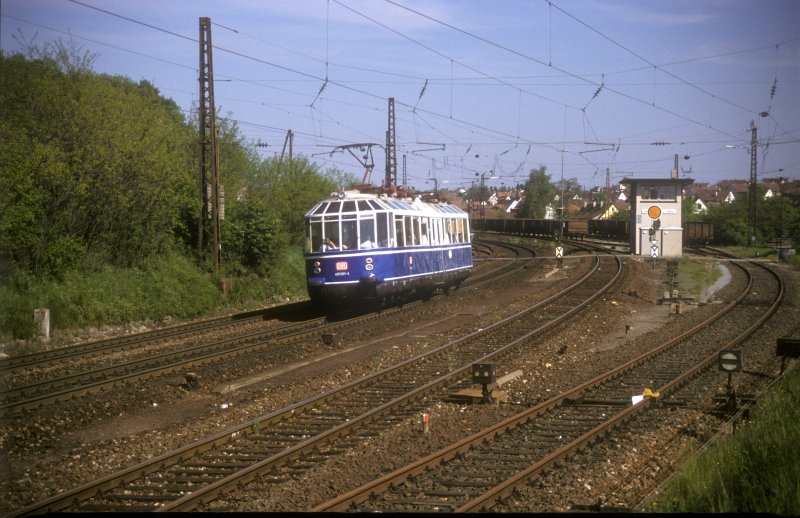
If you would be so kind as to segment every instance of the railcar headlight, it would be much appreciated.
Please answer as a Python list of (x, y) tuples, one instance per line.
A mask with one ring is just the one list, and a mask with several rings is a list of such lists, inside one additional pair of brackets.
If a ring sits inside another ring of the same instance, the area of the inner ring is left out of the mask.
[(319, 275), (321, 272), (322, 271), (321, 268), (317, 267), (316, 266), (313, 270), (313, 272), (315, 275)]

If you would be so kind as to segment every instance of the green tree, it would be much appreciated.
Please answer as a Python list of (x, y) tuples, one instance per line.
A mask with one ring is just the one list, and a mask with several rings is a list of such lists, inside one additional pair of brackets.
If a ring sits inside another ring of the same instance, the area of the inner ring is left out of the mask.
[(791, 239), (795, 244), (800, 243), (800, 208), (794, 206), (789, 198), (782, 196), (775, 196), (764, 200), (760, 205), (757, 215), (757, 226), (759, 230), (759, 234), (765, 242), (774, 242), (774, 240), (781, 238)]
[(9, 257), (23, 268), (38, 274), (57, 274), (80, 263), (88, 255), (98, 263), (130, 264), (173, 245), (174, 228), (184, 207), (194, 202), (189, 196), (194, 185), (194, 168), (188, 169), (194, 134), (184, 121), (181, 112), (173, 102), (164, 100), (155, 88), (145, 82), (136, 84), (124, 78), (99, 75), (77, 69), (65, 73), (54, 59), (29, 60), (19, 54), (0, 57), (0, 134), (5, 144), (0, 161), (3, 170), (2, 187), (10, 195), (0, 198), (0, 244)]
[(717, 244), (737, 246), (747, 246), (749, 241), (748, 237), (747, 204), (746, 200), (736, 200), (731, 203), (724, 203), (710, 207), (704, 220), (713, 224), (714, 232), (714, 243)]
[[(305, 231), (303, 217), (311, 207), (333, 191), (337, 187), (331, 177), (342, 178), (342, 174), (335, 169), (321, 174), (316, 165), (301, 156), (291, 160), (275, 158), (251, 161), (249, 169), (242, 174), (232, 183), (235, 187), (226, 198), (226, 218), (222, 226), (223, 259), (231, 266), (238, 265), (262, 275), (269, 275), (271, 268), (279, 262), (284, 250), (290, 246), (303, 246)], [(245, 168), (246, 156), (241, 154), (238, 165)], [(226, 174), (233, 171), (225, 170), (220, 173), (224, 182)]]
[(581, 193), (583, 189), (579, 182), (577, 178), (568, 178), (566, 179), (559, 179), (555, 184), (555, 188), (559, 195), (563, 191), (565, 201), (571, 198), (575, 195)]
[(528, 180), (525, 185), (525, 199), (519, 211), (519, 217), (523, 218), (542, 219), (545, 217), (546, 207), (553, 201), (556, 191), (550, 180), (550, 176), (546, 174), (546, 166), (542, 165), (537, 169), (532, 169)]
[(630, 208), (626, 208), (621, 210), (620, 210), (611, 216), (611, 220), (624, 221), (629, 220), (631, 216), (631, 210)]

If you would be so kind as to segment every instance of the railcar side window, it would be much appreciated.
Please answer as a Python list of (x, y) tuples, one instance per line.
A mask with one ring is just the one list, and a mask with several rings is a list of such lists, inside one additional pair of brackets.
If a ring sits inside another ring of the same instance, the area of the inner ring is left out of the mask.
[(395, 215), (395, 232), (396, 246), (401, 247), (405, 246), (404, 229), (403, 220), (403, 216), (399, 215)]
[(446, 221), (446, 238), (448, 243), (456, 243), (455, 229), (455, 225), (453, 219), (448, 218)]
[(417, 242), (415, 239), (415, 234), (414, 229), (416, 221), (416, 218), (413, 218), (413, 222), (411, 216), (404, 216), (405, 236), (405, 246), (413, 246), (417, 244)]
[(429, 234), (429, 229), (428, 218), (420, 218), (421, 229), (420, 240), (420, 244), (425, 245), (429, 245), (430, 241), (428, 236)]
[(378, 246), (382, 247), (386, 247), (390, 246), (389, 239), (389, 221), (390, 221), (388, 213), (384, 212), (379, 212), (376, 214), (377, 226), (377, 232)]

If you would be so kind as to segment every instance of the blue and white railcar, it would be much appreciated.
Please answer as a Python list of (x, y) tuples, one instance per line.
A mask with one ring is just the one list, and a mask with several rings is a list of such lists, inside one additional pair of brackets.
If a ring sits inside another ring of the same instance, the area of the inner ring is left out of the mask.
[(346, 190), (326, 199), (305, 214), (306, 232), (305, 262), (308, 292), (313, 301), (325, 304), (385, 299), (400, 296), (429, 293), (436, 289), (458, 286), (472, 272), (472, 257), (468, 214), (453, 205), (406, 200)]

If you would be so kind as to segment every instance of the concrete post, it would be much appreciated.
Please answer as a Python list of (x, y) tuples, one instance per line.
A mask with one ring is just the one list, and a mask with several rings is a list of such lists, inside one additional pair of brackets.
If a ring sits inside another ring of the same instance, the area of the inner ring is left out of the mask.
[(49, 309), (45, 308), (39, 309), (34, 309), (34, 319), (38, 326), (39, 330), (39, 336), (44, 342), (49, 341), (50, 335), (50, 314)]

